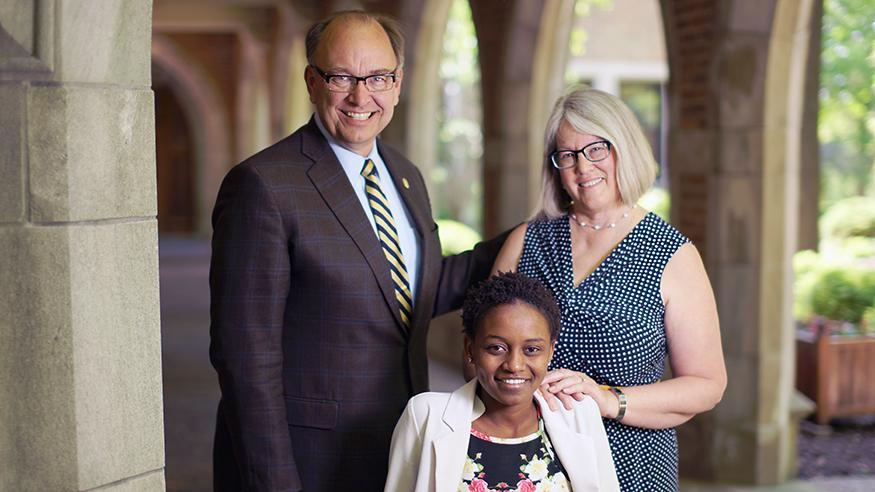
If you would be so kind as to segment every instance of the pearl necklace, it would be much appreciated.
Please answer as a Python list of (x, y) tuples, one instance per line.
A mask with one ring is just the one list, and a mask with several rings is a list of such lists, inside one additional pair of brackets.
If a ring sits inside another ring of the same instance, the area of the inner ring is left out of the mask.
[(631, 209), (623, 213), (621, 217), (617, 221), (600, 224), (596, 224), (584, 222), (579, 220), (574, 213), (571, 213), (570, 216), (581, 228), (585, 229), (588, 227), (596, 231), (604, 229), (611, 229), (616, 228), (617, 224), (620, 220), (625, 219), (629, 217)]

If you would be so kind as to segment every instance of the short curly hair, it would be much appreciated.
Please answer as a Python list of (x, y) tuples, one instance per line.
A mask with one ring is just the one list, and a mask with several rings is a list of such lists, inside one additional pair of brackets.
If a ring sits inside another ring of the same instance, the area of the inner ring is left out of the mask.
[(515, 272), (505, 272), (488, 278), (473, 287), (467, 292), (462, 311), (462, 321), (465, 335), (473, 341), (480, 323), (487, 313), (496, 306), (525, 302), (540, 312), (549, 323), (551, 341), (557, 341), (561, 325), (561, 318), (559, 310), (553, 295), (540, 281)]

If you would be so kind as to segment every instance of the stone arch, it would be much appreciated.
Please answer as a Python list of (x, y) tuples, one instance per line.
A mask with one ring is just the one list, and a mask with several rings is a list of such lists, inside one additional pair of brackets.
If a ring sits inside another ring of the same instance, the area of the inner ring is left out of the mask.
[[(407, 106), (405, 135), (407, 156), (419, 167), (426, 180), (426, 184), (430, 186), (430, 170), (436, 165), (438, 156), (437, 135), (439, 130), (436, 116), (440, 111), (440, 98), (435, 96), (442, 90), (439, 72), (442, 56), (442, 48), (452, 0), (426, 0), (419, 15), (412, 56), (407, 56), (405, 76), (409, 100), (416, 102)], [(430, 387), (435, 391), (450, 391), (464, 383), (461, 373), (462, 350), (463, 344), (461, 320), (457, 312), (451, 312), (433, 320), (428, 335), (428, 348)], [(436, 194), (430, 189), (430, 197)]]
[(537, 39), (532, 69), (532, 81), (529, 96), (528, 139), (528, 205), (530, 210), (535, 210), (539, 203), (543, 154), (543, 136), (545, 126), (554, 102), (562, 94), (565, 85), (564, 76), (569, 56), (568, 46), (570, 33), (574, 20), (574, 12), (575, 0), (562, 0), (555, 2), (546, 2), (542, 14)]
[(205, 234), (210, 230), (210, 215), (216, 194), (224, 174), (230, 166), (232, 157), (230, 148), (231, 136), (224, 104), (212, 82), (200, 70), (197, 63), (187, 58), (183, 52), (177, 48), (171, 39), (155, 32), (152, 43), (152, 61), (167, 74), (171, 87), (176, 93), (189, 121), (193, 133), (195, 162), (196, 186), (195, 191), (196, 231)]
[(483, 194), (486, 199), (483, 212), (484, 236), (489, 237), (514, 226), (531, 213), (528, 201), (517, 197), (529, 197), (533, 187), (537, 188), (538, 182), (530, 182), (530, 141), (528, 116), (532, 111), (532, 77), (539, 26), (548, 2), (521, 2), (509, 2), (508, 7), (497, 10), (488, 2), (470, 2), (480, 50), (479, 55), (482, 78), (484, 155), (483, 160)]
[(801, 134), (806, 73), (811, 77), (807, 58), (813, 1), (734, 2), (726, 6), (692, 0), (662, 0), (670, 68), (669, 97), (672, 221), (693, 240), (703, 257), (717, 298), (729, 383), (721, 404), (713, 411), (700, 415), (679, 429), (681, 474), (699, 479), (764, 484), (778, 484), (794, 477), (797, 424), (806, 407), (793, 388), (792, 274), (791, 261), (796, 245)]
[(406, 121), (406, 148), (408, 156), (420, 169), (424, 176), (428, 176), (431, 168), (435, 165), (437, 157), (437, 141), (433, 136), (437, 134), (438, 124), (435, 116), (439, 111), (439, 99), (434, 97), (440, 90), (439, 69), (441, 58), (442, 44), (452, 0), (426, 0), (419, 21), (415, 43), (415, 52), (413, 59), (416, 64), (415, 69), (404, 73), (408, 75), (409, 100), (416, 103), (409, 105)]
[(305, 45), (304, 40), (307, 20), (296, 16), (289, 6), (277, 6), (280, 26), (277, 38), (277, 45), (271, 82), (273, 108), (271, 126), (273, 139), (279, 139), (289, 134), (306, 123), (310, 116), (312, 109), (304, 80), (302, 75), (307, 65)]
[[(763, 352), (773, 356), (761, 358), (761, 375), (777, 374), (777, 381), (761, 380), (759, 398), (770, 405), (760, 407), (760, 412), (775, 423), (780, 433), (778, 440), (794, 434), (799, 404), (794, 397), (795, 350), (793, 313), (793, 279), (792, 260), (797, 248), (799, 233), (800, 177), (802, 166), (801, 152), (803, 144), (805, 98), (807, 85), (818, 83), (816, 75), (808, 71), (811, 29), (820, 25), (812, 22), (815, 0), (777, 0), (772, 24), (766, 68), (762, 142), (769, 142), (762, 146), (762, 215), (760, 241), (761, 264), (759, 282), (759, 305), (760, 347)], [(762, 470), (757, 481), (763, 483), (780, 483), (792, 477), (796, 470), (795, 438), (789, 438), (790, 443), (777, 444), (772, 462), (776, 464), (775, 470)]]
[(234, 32), (239, 45), (240, 69), (237, 74), (238, 82), (235, 113), (237, 114), (236, 127), (237, 141), (235, 161), (242, 161), (272, 143), (271, 132), (271, 111), (270, 88), (266, 59), (267, 47), (256, 39), (249, 30), (239, 26)]

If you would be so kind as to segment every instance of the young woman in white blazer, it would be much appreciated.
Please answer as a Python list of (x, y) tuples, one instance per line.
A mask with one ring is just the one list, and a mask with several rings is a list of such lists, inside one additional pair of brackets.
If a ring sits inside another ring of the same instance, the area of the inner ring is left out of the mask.
[(533, 492), (542, 490), (619, 491), (619, 486), (605, 431), (597, 405), (587, 396), (570, 410), (562, 408), (552, 412), (537, 390), (546, 374), (560, 326), (559, 311), (551, 294), (536, 280), (514, 273), (507, 273), (489, 278), (470, 292), (463, 308), (466, 356), (476, 369), (476, 378), (452, 393), (423, 393), (410, 400), (394, 431), (391, 445), (389, 470), (385, 487), (386, 492), (484, 492), (494, 490)]

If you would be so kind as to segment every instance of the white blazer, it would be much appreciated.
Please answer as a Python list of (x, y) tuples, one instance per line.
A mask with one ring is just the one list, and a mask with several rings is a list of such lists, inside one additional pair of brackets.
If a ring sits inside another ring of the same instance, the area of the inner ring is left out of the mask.
[[(461, 482), (472, 422), (484, 414), (485, 406), (476, 395), (477, 383), (476, 378), (452, 393), (424, 393), (414, 396), (409, 402), (394, 431), (391, 444), (389, 470), (385, 487), (385, 492), (456, 492)], [(597, 491), (619, 491), (619, 485), (605, 430), (596, 403), (589, 397), (576, 403), (572, 411), (561, 408), (553, 413), (539, 393), (535, 392), (536, 401), (543, 410), (541, 414), (552, 445), (564, 468), (574, 492)]]

